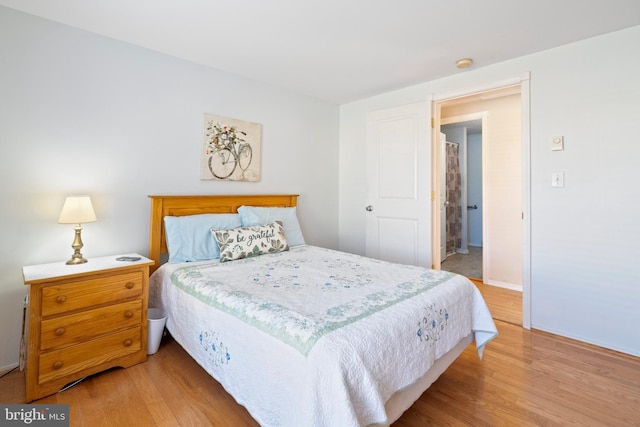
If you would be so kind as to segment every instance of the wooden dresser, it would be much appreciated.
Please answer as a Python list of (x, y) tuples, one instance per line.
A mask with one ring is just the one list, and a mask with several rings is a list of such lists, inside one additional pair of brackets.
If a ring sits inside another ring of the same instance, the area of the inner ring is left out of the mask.
[(78, 265), (67, 265), (63, 262), (23, 267), (24, 283), (29, 286), (26, 333), (26, 401), (29, 402), (54, 393), (71, 382), (112, 367), (127, 367), (146, 360), (148, 284), (149, 268), (154, 262), (144, 257), (137, 261), (117, 261), (116, 256), (89, 259), (87, 263)]

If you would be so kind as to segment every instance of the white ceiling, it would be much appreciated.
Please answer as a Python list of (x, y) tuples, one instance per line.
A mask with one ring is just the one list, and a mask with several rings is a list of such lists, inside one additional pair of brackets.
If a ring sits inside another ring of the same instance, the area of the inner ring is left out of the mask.
[(587, 38), (640, 24), (640, 0), (310, 0), (0, 0), (1, 5), (246, 77), (339, 104), (371, 96), (460, 72), (455, 66), (456, 60), (469, 56), (480, 67)]

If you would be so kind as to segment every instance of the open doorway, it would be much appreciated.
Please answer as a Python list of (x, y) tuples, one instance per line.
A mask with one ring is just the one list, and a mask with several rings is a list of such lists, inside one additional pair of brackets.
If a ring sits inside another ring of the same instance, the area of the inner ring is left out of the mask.
[(444, 158), (441, 178), (444, 184), (445, 208), (444, 226), (442, 230), (444, 242), (441, 260), (441, 269), (457, 273), (472, 278), (483, 280), (483, 243), (482, 220), (483, 205), (482, 194), (482, 137), (483, 113), (474, 114), (450, 118), (442, 120), (440, 131), (444, 145), (440, 148)]
[[(434, 144), (433, 159), (434, 200), (440, 201), (440, 207), (434, 205), (433, 218), (433, 237), (434, 267), (458, 273), (471, 278), (480, 286), (488, 285), (494, 289), (503, 289), (522, 292), (525, 274), (524, 242), (525, 238), (524, 213), (527, 209), (523, 197), (523, 158), (524, 133), (523, 111), (521, 93), (521, 84), (442, 100), (434, 101), (434, 141), (441, 140), (440, 144)], [(452, 180), (459, 181), (460, 189), (454, 194), (446, 186), (447, 176), (452, 174), (447, 168), (447, 151), (453, 152), (459, 166), (458, 176)], [(455, 222), (451, 226), (447, 220), (447, 207), (458, 197)], [(524, 321), (524, 310), (519, 310), (519, 323), (528, 326)], [(476, 153), (481, 159), (479, 164), (480, 178), (477, 177), (478, 164), (473, 157)], [(471, 224), (472, 219), (481, 223), (480, 231)], [(449, 231), (460, 232), (453, 239), (448, 235)], [(454, 240), (455, 244), (453, 249), (445, 242)], [(481, 188), (479, 197), (475, 192), (478, 184)], [(521, 294), (520, 305), (524, 308)]]

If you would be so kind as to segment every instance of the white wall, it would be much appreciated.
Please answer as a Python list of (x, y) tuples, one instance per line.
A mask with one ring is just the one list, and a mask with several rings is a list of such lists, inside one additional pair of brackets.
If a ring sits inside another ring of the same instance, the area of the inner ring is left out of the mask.
[[(88, 257), (135, 251), (147, 255), (148, 238), (149, 194), (300, 193), (298, 212), (307, 242), (336, 249), (338, 242), (338, 107), (177, 59), (0, 7), (0, 214), (0, 343), (0, 370), (17, 364), (22, 315), (22, 301), (27, 289), (22, 283), (21, 266), (66, 260), (72, 254), (73, 226), (56, 224), (66, 194), (84, 193), (91, 194), (99, 221), (83, 226), (84, 255)], [(262, 147), (262, 181), (255, 183), (201, 181), (199, 175), (201, 148), (202, 114), (207, 112), (263, 124)]]
[[(640, 258), (640, 193), (638, 165), (640, 158), (640, 144), (635, 137), (640, 110), (640, 55), (636, 54), (640, 41), (640, 26), (479, 69), (465, 71), (452, 76), (340, 106), (340, 249), (364, 254), (364, 206), (367, 186), (364, 160), (367, 112), (444, 96), (471, 92), (500, 84), (530, 71), (531, 79), (531, 326), (535, 328), (640, 356), (640, 341), (637, 328), (640, 323), (640, 270), (637, 266)], [(564, 135), (566, 148), (562, 153), (549, 151), (550, 138), (555, 135)], [(554, 169), (565, 171), (565, 188), (551, 188), (551, 173)]]

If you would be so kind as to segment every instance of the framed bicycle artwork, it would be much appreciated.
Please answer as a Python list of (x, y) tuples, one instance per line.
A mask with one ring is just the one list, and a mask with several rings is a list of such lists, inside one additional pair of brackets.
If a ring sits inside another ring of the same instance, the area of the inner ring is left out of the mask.
[(255, 123), (204, 113), (203, 118), (203, 143), (201, 167), (201, 180), (246, 181), (260, 181), (261, 136), (262, 124)]

